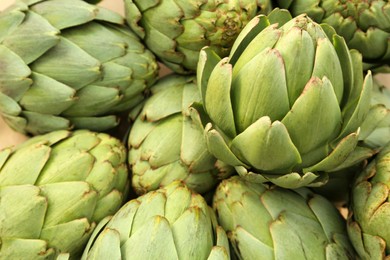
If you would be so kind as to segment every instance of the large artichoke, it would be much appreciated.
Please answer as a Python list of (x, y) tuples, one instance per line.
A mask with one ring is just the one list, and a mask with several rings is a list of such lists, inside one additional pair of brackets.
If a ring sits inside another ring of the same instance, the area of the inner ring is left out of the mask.
[(358, 174), (351, 191), (351, 195), (350, 214), (348, 220), (348, 233), (352, 243), (361, 259), (366, 260), (376, 260), (389, 259), (390, 255), (390, 163), (390, 142), (385, 147), (365, 169)]
[(127, 21), (130, 26), (144, 41), (148, 48), (156, 54), (162, 62), (174, 71), (180, 73), (185, 73), (194, 72), (196, 69), (199, 53), (202, 47), (209, 46), (215, 50), (219, 55), (223, 56), (227, 55), (234, 41), (241, 30), (253, 17), (259, 13), (268, 13), (271, 9), (271, 0), (228, 0), (224, 1), (212, 0), (177, 1), (161, 0), (154, 0), (150, 1), (140, 0), (125, 0), (125, 8)]
[(71, 132), (62, 130), (32, 138), (13, 150), (9, 148), (2, 150), (0, 156), (0, 259), (54, 259), (58, 256), (77, 258), (85, 246), (97, 223), (107, 216), (115, 213), (125, 201), (129, 183), (126, 162), (126, 151), (124, 146), (116, 139), (105, 134), (90, 132), (86, 130)]
[(334, 27), (338, 34), (344, 37), (348, 46), (352, 49), (357, 49), (362, 53), (365, 64), (365, 68), (375, 68), (384, 65), (389, 69), (390, 55), (390, 2), (387, 0), (297, 0), (276, 0), (278, 6), (282, 8), (288, 8), (294, 16), (305, 13), (318, 23), (326, 23)]
[(128, 28), (123, 25), (124, 19), (118, 14), (80, 0), (22, 0), (0, 14), (0, 112), (11, 127), (18, 131), (35, 135), (61, 129), (80, 128), (102, 131), (116, 126), (118, 122), (115, 112), (131, 109), (143, 100), (143, 91), (157, 79), (158, 65), (153, 54), (145, 48), (136, 35)]
[(196, 85), (194, 76), (182, 76), (173, 74), (164, 77), (150, 89), (151, 95), (144, 104), (142, 110), (137, 116), (131, 128), (128, 141), (129, 153), (129, 162), (132, 172), (132, 186), (138, 194), (143, 194), (149, 191), (165, 186), (175, 180), (181, 180), (191, 189), (201, 193), (208, 191), (215, 187), (218, 181), (232, 174), (233, 169), (218, 160), (208, 152), (200, 118), (195, 115), (190, 117), (189, 107), (192, 103), (200, 101), (200, 96)]
[(330, 260), (353, 259), (354, 251), (348, 239), (345, 221), (336, 208), (322, 196), (314, 194), (306, 188), (301, 188), (297, 190), (289, 190), (274, 186), (269, 187), (259, 184), (247, 182), (238, 176), (222, 181), (214, 195), (213, 207), (217, 213), (217, 220), (226, 231), (233, 248), (239, 259), (247, 260), (258, 259), (266, 260), (299, 259), (326, 259)]
[(229, 259), (229, 243), (224, 230), (217, 225), (214, 213), (201, 196), (188, 189), (183, 183), (176, 181), (161, 189), (153, 191), (132, 200), (123, 206), (110, 220), (106, 219), (99, 224), (85, 249), (82, 259), (132, 259), (136, 260), (151, 259), (175, 259), (220, 260)]
[(209, 48), (204, 48), (201, 53), (197, 75), (204, 108), (211, 120), (205, 127), (206, 135), (209, 149), (217, 158), (235, 167), (240, 175), (256, 182), (270, 181), (283, 187), (294, 188), (307, 185), (320, 185), (326, 181), (328, 171), (333, 171), (353, 165), (372, 154), (371, 150), (355, 149), (358, 142), (359, 128), (369, 111), (372, 82), (372, 78), (369, 72), (363, 83), (361, 55), (355, 50), (349, 51), (342, 37), (338, 36), (329, 26), (325, 26), (325, 30), (305, 15), (297, 16), (293, 20), (287, 11), (275, 9), (269, 16), (260, 15), (252, 20), (244, 29), (235, 43), (229, 57), (221, 58)]

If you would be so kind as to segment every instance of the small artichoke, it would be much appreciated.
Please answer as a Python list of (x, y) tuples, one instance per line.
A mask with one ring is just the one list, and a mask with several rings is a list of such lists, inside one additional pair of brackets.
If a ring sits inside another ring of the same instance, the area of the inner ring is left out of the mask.
[(125, 148), (118, 140), (106, 134), (92, 132), (85, 130), (71, 132), (60, 130), (45, 135), (33, 137), (15, 149), (7, 148), (0, 151), (0, 259), (54, 259), (58, 256), (74, 259), (80, 256), (97, 223), (107, 216), (112, 215), (122, 206), (126, 198), (129, 184)]
[(267, 186), (260, 184), (248, 182), (238, 176), (234, 176), (229, 179), (223, 180), (216, 190), (213, 201), (213, 207), (217, 214), (217, 220), (226, 231), (230, 241), (238, 259), (248, 260), (257, 259), (269, 260), (296, 259), (353, 259), (354, 251), (348, 239), (345, 220), (334, 206), (322, 196), (312, 193), (306, 187), (295, 190), (284, 189), (276, 186)]
[(191, 191), (181, 181), (176, 181), (161, 189), (147, 193), (127, 203), (110, 219), (108, 218), (102, 221), (91, 237), (81, 259), (132, 259), (136, 260), (151, 259), (166, 259), (229, 260), (229, 243), (224, 230), (218, 225), (213, 211), (206, 203), (202, 196)]
[(358, 174), (351, 190), (351, 195), (350, 214), (348, 220), (348, 233), (351, 241), (361, 259), (366, 260), (377, 260), (388, 259), (390, 256), (390, 176), (390, 142), (381, 151), (368, 165), (365, 169)]
[(271, 9), (271, 0), (228, 0), (224, 1), (212, 0), (179, 1), (159, 0), (153, 0), (149, 1), (141, 0), (125, 0), (125, 8), (127, 21), (129, 25), (144, 41), (146, 45), (164, 64), (177, 73), (188, 73), (195, 72), (200, 51), (202, 47), (209, 46), (215, 50), (219, 55), (223, 56), (227, 55), (235, 39), (244, 26), (254, 17), (259, 13), (268, 13)]
[(334, 27), (338, 34), (344, 37), (349, 48), (356, 49), (362, 53), (366, 69), (370, 68), (373, 69), (383, 66), (383, 69), (389, 71), (390, 53), (390, 2), (387, 0), (297, 0), (277, 0), (277, 5), (282, 8), (288, 8), (294, 16), (305, 13), (318, 23), (325, 23)]
[(234, 166), (240, 175), (255, 182), (272, 182), (285, 188), (296, 188), (309, 185), (323, 185), (326, 181), (328, 172), (351, 166), (372, 155), (372, 150), (356, 149), (359, 138), (359, 128), (369, 111), (372, 83), (371, 73), (368, 73), (364, 81), (360, 54), (354, 50), (349, 51), (342, 37), (338, 36), (328, 25), (323, 28), (303, 14), (292, 19), (288, 11), (276, 9), (267, 16), (257, 16), (244, 28), (234, 45), (229, 57), (221, 58), (209, 48), (204, 48), (201, 53), (197, 75), (204, 108), (211, 121), (205, 125), (206, 138), (210, 152), (218, 159)]
[(158, 74), (158, 65), (154, 55), (141, 43), (139, 38), (124, 24), (124, 19), (120, 15), (98, 6), (92, 5), (80, 0), (21, 0), (0, 14), (0, 112), (8, 124), (17, 131), (35, 135), (62, 129), (84, 128), (96, 131), (104, 131), (118, 125), (117, 112), (128, 110), (137, 105), (144, 99), (143, 91), (156, 81)]
[(207, 146), (199, 116), (195, 114), (191, 117), (189, 108), (192, 103), (200, 101), (200, 96), (196, 85), (194, 76), (183, 76), (172, 74), (163, 78), (150, 89), (151, 95), (145, 102), (141, 112), (137, 115), (131, 128), (128, 140), (129, 156), (129, 162), (132, 172), (132, 186), (139, 195), (163, 187), (175, 180), (181, 180), (191, 189), (200, 193), (205, 193), (215, 187), (219, 180), (232, 174), (233, 168), (226, 165), (218, 160), (208, 152)]

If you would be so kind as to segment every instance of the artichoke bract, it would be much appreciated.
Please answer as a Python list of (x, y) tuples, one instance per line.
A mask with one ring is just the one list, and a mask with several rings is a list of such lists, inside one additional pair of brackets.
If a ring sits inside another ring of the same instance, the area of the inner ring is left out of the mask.
[(147, 193), (127, 203), (111, 218), (104, 219), (95, 230), (85, 249), (82, 259), (184, 259), (211, 260), (216, 259), (220, 260), (229, 259), (229, 243), (225, 232), (216, 222), (215, 214), (200, 195), (192, 191), (181, 182), (177, 181), (161, 189)]
[(367, 116), (361, 127), (361, 132), (359, 137), (365, 145), (374, 149), (380, 149), (384, 147), (390, 140), (390, 88), (380, 84), (381, 83), (374, 79), (371, 97), (371, 107)]
[(351, 190), (351, 203), (349, 207), (350, 211), (348, 219), (348, 233), (351, 241), (360, 258), (373, 260), (388, 259), (390, 256), (390, 202), (389, 204), (390, 196), (390, 142), (381, 151), (368, 165), (365, 169), (358, 174)]
[(271, 260), (292, 259), (354, 259), (354, 251), (349, 241), (346, 229), (345, 220), (334, 206), (322, 196), (312, 193), (306, 187), (295, 190), (284, 189), (276, 186), (266, 186), (262, 184), (248, 182), (238, 176), (234, 176), (227, 180), (223, 180), (216, 190), (213, 201), (213, 207), (217, 214), (217, 220), (226, 231), (229, 239), (238, 259), (248, 260), (257, 259)]
[(288, 8), (294, 16), (305, 13), (318, 23), (325, 23), (334, 27), (338, 34), (344, 37), (349, 48), (358, 50), (362, 53), (365, 69), (373, 69), (389, 71), (390, 53), (390, 2), (387, 0), (372, 0), (364, 1), (360, 0), (356, 1), (346, 0), (276, 0), (278, 6), (282, 8)]
[(72, 131), (60, 130), (45, 135), (33, 137), (14, 149), (7, 148), (0, 151), (0, 259), (54, 259), (59, 256), (74, 259), (81, 256), (82, 251), (98, 222), (110, 215), (114, 215), (126, 200), (129, 184), (125, 147), (120, 141), (104, 133), (96, 133), (85, 130)]
[(244, 26), (254, 17), (260, 13), (267, 13), (271, 11), (271, 0), (228, 0), (224, 1), (208, 0), (182, 1), (154, 0), (150, 1), (138, 0), (125, 0), (125, 5), (126, 19), (129, 25), (144, 41), (147, 47), (166, 65), (175, 72), (184, 74), (195, 72), (201, 47), (209, 46), (222, 56), (228, 55), (230, 49), (237, 36)]
[(0, 14), (0, 112), (8, 124), (17, 131), (35, 135), (63, 129), (79, 128), (102, 131), (112, 128), (118, 124), (117, 112), (128, 110), (137, 105), (144, 99), (143, 91), (157, 80), (159, 66), (154, 55), (141, 43), (139, 38), (124, 24), (124, 18), (109, 10), (78, 0), (22, 0)]
[(194, 76), (182, 76), (174, 74), (163, 77), (150, 89), (151, 95), (145, 102), (142, 109), (131, 126), (128, 142), (129, 151), (128, 156), (132, 174), (132, 186), (139, 195), (163, 187), (176, 180), (181, 180), (190, 188), (200, 193), (204, 193), (214, 188), (220, 179), (226, 178), (234, 172), (233, 168), (219, 161), (208, 152), (202, 124), (197, 114), (191, 115), (189, 108), (192, 103), (200, 101), (200, 95), (198, 91)]
[(358, 142), (359, 128), (369, 111), (372, 85), (371, 72), (363, 79), (361, 55), (355, 50), (349, 51), (342, 37), (338, 36), (331, 27), (325, 25), (325, 30), (305, 15), (292, 18), (288, 11), (276, 9), (267, 16), (261, 15), (253, 19), (244, 29), (235, 42), (229, 57), (221, 58), (209, 48), (204, 48), (201, 52), (197, 75), (197, 80), (202, 97), (203, 106), (211, 121), (205, 125), (206, 138), (210, 152), (217, 158), (235, 167), (239, 175), (256, 182), (271, 182), (287, 188), (294, 188), (310, 185), (323, 185), (326, 181), (328, 172), (351, 166), (372, 155), (372, 150), (355, 149)]

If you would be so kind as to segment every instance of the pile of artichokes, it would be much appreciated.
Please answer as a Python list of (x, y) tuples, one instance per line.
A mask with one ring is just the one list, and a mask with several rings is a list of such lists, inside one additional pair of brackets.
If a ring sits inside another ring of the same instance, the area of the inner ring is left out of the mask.
[(188, 259), (192, 260), (265, 259), (390, 259), (390, 81), (381, 81), (380, 77), (390, 72), (390, 2), (383, 0), (355, 1), (337, 0), (194, 0), (190, 1), (148, 0), (123, 0), (124, 15), (102, 8), (98, 0), (15, 0), (14, 4), (0, 12), (0, 114), (10, 128), (25, 135), (28, 140), (0, 150), (0, 259)]

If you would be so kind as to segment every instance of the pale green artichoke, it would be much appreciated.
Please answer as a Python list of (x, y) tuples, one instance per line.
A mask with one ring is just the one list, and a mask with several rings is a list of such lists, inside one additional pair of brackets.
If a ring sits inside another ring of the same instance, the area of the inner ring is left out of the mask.
[(99, 259), (103, 260), (114, 259), (131, 259), (135, 260), (154, 259), (168, 259), (225, 260), (229, 260), (229, 243), (224, 230), (217, 225), (214, 213), (201, 196), (188, 189), (182, 182), (176, 181), (161, 189), (153, 191), (132, 200), (123, 206), (110, 220), (106, 219), (99, 224), (85, 249), (82, 259)]
[(131, 109), (143, 100), (143, 91), (155, 82), (158, 72), (158, 65), (153, 54), (145, 48), (136, 35), (127, 27), (123, 25), (125, 19), (113, 12), (80, 0), (21, 0), (0, 14), (0, 112), (8, 124), (17, 131), (35, 135), (61, 129), (82, 128), (99, 131), (106, 130), (118, 125), (117, 112)]
[(370, 73), (363, 79), (361, 56), (356, 50), (349, 51), (342, 37), (338, 36), (328, 25), (323, 28), (304, 15), (292, 19), (288, 11), (275, 9), (269, 16), (260, 15), (252, 20), (244, 29), (235, 43), (229, 57), (221, 58), (209, 48), (204, 48), (201, 53), (197, 75), (204, 108), (211, 120), (205, 127), (206, 137), (210, 151), (217, 158), (226, 163), (234, 166), (240, 175), (255, 182), (272, 182), (283, 187), (294, 188), (309, 185), (323, 185), (326, 181), (328, 172), (351, 166), (372, 155), (371, 149), (355, 149), (359, 139), (359, 128), (369, 111), (372, 83), (372, 78)]
[(390, 88), (382, 85), (377, 81), (375, 79), (372, 90), (371, 107), (369, 113), (366, 118), (361, 127), (361, 132), (359, 137), (365, 145), (374, 149), (380, 149), (387, 144), (390, 140)]
[(390, 56), (390, 2), (387, 0), (310, 0), (276, 0), (278, 6), (282, 8), (288, 8), (294, 16), (305, 13), (318, 23), (326, 23), (334, 27), (338, 34), (343, 36), (349, 48), (359, 50), (362, 54), (366, 69), (371, 68), (371, 69), (384, 66), (384, 69), (389, 70)]
[(174, 71), (178, 73), (191, 73), (195, 72), (201, 47), (209, 46), (221, 56), (227, 56), (232, 45), (237, 36), (244, 26), (255, 16), (259, 13), (268, 13), (271, 9), (271, 0), (228, 0), (224, 1), (212, 0), (177, 1), (161, 0), (153, 0), (149, 1), (141, 0), (125, 0), (125, 8), (127, 21), (129, 25), (144, 41), (147, 47), (166, 65)]
[(262, 184), (248, 182), (238, 176), (235, 176), (221, 182), (214, 195), (213, 207), (216, 211), (218, 221), (225, 230), (238, 259), (247, 260), (260, 259), (264, 260), (301, 259), (322, 259), (335, 260), (354, 259), (354, 251), (348, 239), (345, 221), (336, 208), (322, 196), (314, 194), (306, 188), (301, 188), (297, 190), (291, 190), (273, 186), (269, 187)]
[(55, 259), (61, 257), (74, 259), (79, 257), (97, 223), (107, 216), (112, 215), (121, 207), (126, 200), (129, 183), (126, 162), (126, 151), (124, 146), (116, 139), (104, 134), (81, 130), (70, 132), (62, 130), (32, 138), (15, 149), (8, 148), (0, 151), (0, 259)]
[(203, 129), (199, 116), (194, 113), (191, 118), (189, 108), (192, 103), (201, 101), (194, 76), (183, 76), (172, 74), (163, 78), (150, 89), (151, 95), (145, 102), (141, 111), (137, 115), (131, 128), (128, 140), (129, 155), (128, 159), (132, 174), (132, 185), (137, 194), (141, 194), (163, 187), (176, 180), (181, 180), (191, 189), (200, 193), (204, 193), (213, 189), (220, 180), (229, 176), (234, 172), (233, 168), (219, 161), (208, 152)]
[(366, 260), (376, 260), (389, 259), (390, 255), (390, 173), (390, 144), (389, 142), (378, 155), (369, 164), (365, 169), (358, 174), (351, 190), (351, 195), (350, 214), (348, 220), (348, 233), (351, 241), (361, 259)]

